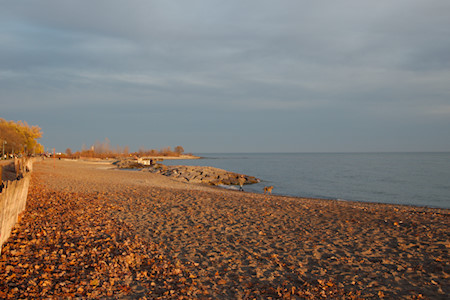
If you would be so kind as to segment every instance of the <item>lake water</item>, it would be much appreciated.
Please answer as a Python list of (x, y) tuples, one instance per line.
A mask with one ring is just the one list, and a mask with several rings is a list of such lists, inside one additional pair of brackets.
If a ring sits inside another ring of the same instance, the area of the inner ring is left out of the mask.
[(261, 193), (264, 186), (274, 185), (273, 194), (306, 197), (397, 204), (450, 208), (450, 153), (281, 153), (207, 154), (197, 154), (204, 158), (199, 160), (163, 161), (167, 165), (186, 165), (211, 166), (239, 173), (255, 176), (261, 179), (261, 183), (245, 186), (246, 191)]

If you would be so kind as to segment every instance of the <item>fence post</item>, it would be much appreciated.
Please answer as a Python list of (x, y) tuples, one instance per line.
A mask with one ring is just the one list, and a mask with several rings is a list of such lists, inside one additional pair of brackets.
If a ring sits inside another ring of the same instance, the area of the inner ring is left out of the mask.
[(16, 178), (18, 178), (20, 170), (20, 164), (19, 159), (15, 157), (14, 160), (14, 165), (16, 174)]
[[(16, 168), (16, 174), (20, 174), (20, 180), (5, 181), (4, 185), (6, 185), (0, 194), (0, 255), (1, 253), (3, 243), (7, 240), (11, 233), (11, 231), (15, 224), (20, 221), (22, 212), (25, 210), (27, 197), (31, 176), (30, 172), (23, 173), (19, 173), (25, 169), (25, 163), (30, 164), (29, 170), (31, 170), (32, 161), (28, 162), (24, 160), (15, 159), (14, 163)], [(2, 166), (0, 166), (0, 180), (2, 173)]]

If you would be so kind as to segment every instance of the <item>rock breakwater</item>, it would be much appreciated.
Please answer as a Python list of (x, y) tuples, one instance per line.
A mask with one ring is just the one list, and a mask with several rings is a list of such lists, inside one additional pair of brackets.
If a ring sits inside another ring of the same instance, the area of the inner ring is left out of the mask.
[(199, 183), (211, 185), (239, 185), (239, 179), (242, 174), (245, 179), (245, 184), (250, 184), (259, 183), (261, 180), (253, 176), (232, 172), (217, 168), (205, 166), (184, 166), (180, 165), (176, 166), (167, 166), (163, 164), (157, 163), (148, 166), (139, 163), (135, 160), (127, 160), (114, 163), (118, 168), (125, 169), (140, 169), (145, 172), (157, 173), (180, 181), (192, 183)]

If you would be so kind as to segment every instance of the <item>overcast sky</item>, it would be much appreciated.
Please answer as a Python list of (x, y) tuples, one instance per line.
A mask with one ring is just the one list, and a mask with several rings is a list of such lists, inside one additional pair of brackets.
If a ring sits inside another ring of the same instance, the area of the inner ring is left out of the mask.
[(80, 150), (82, 146), (109, 139), (112, 145), (129, 146), (132, 150), (182, 145), (187, 152), (333, 152), (384, 151), (450, 151), (450, 0), (311, 1), (217, 0), (165, 1), (138, 0), (116, 1), (0, 1), (0, 117), (9, 120), (22, 120), (41, 127), (44, 135), (40, 142), (47, 148)]

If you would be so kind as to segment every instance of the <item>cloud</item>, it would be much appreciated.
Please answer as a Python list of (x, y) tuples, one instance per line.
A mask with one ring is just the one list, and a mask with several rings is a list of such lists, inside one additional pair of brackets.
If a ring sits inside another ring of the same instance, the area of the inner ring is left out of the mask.
[[(93, 1), (81, 4), (77, 1), (57, 1), (43, 0), (38, 4), (32, 1), (13, 1), (3, 4), (0, 15), (0, 86), (4, 111), (14, 114), (25, 108), (36, 111), (41, 106), (63, 113), (74, 108), (93, 110), (114, 115), (126, 111), (124, 119), (131, 124), (144, 113), (159, 111), (164, 114), (171, 112), (189, 124), (189, 128), (198, 132), (198, 126), (187, 120), (180, 110), (188, 111), (192, 119), (202, 119), (208, 113), (219, 117), (208, 118), (213, 129), (234, 119), (233, 112), (239, 111), (262, 128), (265, 120), (255, 116), (275, 112), (276, 121), (270, 124), (282, 131), (289, 127), (304, 126), (298, 119), (331, 119), (338, 112), (340, 121), (359, 115), (376, 124), (379, 120), (395, 123), (397, 119), (425, 118), (431, 122), (440, 115), (446, 115), (450, 92), (447, 86), (450, 79), (450, 21), (447, 14), (450, 8), (450, 2), (442, 0), (421, 1), (415, 0), (362, 2), (346, 0), (337, 2), (283, 1), (169, 1)], [(325, 141), (327, 129), (319, 124), (313, 131), (319, 141), (322, 132)], [(92, 124), (96, 122), (94, 117), (85, 121)], [(139, 108), (134, 112), (125, 105)], [(112, 122), (110, 118), (105, 117), (105, 122)], [(418, 124), (410, 121), (411, 128)]]

